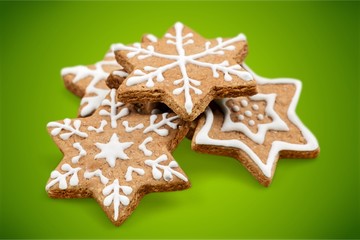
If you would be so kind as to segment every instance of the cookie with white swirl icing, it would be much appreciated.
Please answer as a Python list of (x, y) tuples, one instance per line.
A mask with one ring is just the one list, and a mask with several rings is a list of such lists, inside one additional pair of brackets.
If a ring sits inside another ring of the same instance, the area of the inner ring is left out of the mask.
[(220, 38), (208, 40), (204, 38), (191, 29), (178, 22), (166, 33), (164, 37), (158, 40), (152, 36), (148, 37), (151, 41), (131, 45), (115, 44), (112, 47), (118, 62), (130, 74), (119, 87), (117, 93), (120, 100), (127, 103), (144, 101), (155, 102), (163, 102), (184, 120), (192, 121), (201, 114), (212, 100), (217, 98), (245, 96), (256, 94), (256, 84), (251, 74), (240, 65), (247, 54), (247, 44), (245, 36), (241, 34), (233, 38), (224, 39)]
[(295, 109), (299, 99), (302, 85), (300, 81), (292, 79), (268, 79), (258, 76), (253, 73), (258, 84), (258, 89), (259, 93), (253, 96), (236, 98), (227, 98), (216, 101), (218, 107), (208, 107), (204, 115), (199, 121), (194, 134), (192, 142), (192, 148), (196, 151), (233, 157), (242, 163), (253, 176), (263, 185), (268, 186), (271, 182), (273, 178), (277, 162), (279, 158), (313, 158), (317, 156), (319, 152), (319, 146), (315, 137), (301, 121), (295, 112)]

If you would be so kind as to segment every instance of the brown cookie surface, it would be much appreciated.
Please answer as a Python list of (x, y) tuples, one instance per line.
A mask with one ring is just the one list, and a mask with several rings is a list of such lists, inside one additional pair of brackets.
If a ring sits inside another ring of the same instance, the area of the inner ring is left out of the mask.
[(301, 81), (290, 79), (277, 79), (271, 80), (256, 76), (259, 93), (250, 97), (228, 98), (215, 101), (220, 108), (207, 108), (204, 116), (199, 121), (193, 137), (192, 148), (197, 151), (208, 153), (233, 157), (240, 161), (255, 178), (262, 184), (267, 186), (271, 183), (275, 170), (277, 162), (279, 158), (313, 158), (317, 156), (319, 152), (318, 142), (314, 136), (302, 123), (296, 114), (295, 110), (301, 91)]
[(51, 175), (46, 187), (49, 196), (56, 198), (77, 198), (92, 197), (98, 202), (109, 218), (116, 225), (120, 225), (134, 210), (143, 196), (148, 193), (155, 192), (180, 190), (189, 188), (190, 184), (185, 174), (171, 155), (171, 152), (185, 136), (188, 130), (188, 124), (173, 113), (165, 113), (145, 115), (139, 114), (133, 106), (116, 101), (115, 89), (112, 89), (100, 106), (92, 116), (85, 118), (71, 119), (55, 122), (51, 122), (47, 125), (49, 133), (64, 155), (63, 159)]
[(212, 100), (218, 98), (244, 96), (256, 94), (256, 83), (248, 72), (239, 65), (245, 58), (247, 51), (247, 43), (244, 35), (240, 34), (234, 38), (226, 39), (220, 38), (209, 40), (205, 39), (189, 28), (180, 23), (176, 23), (164, 36), (156, 42), (149, 41), (141, 44), (137, 43), (131, 46), (127, 46), (120, 44), (115, 44), (111, 47), (115, 52), (116, 60), (130, 73), (118, 89), (118, 99), (125, 102), (135, 102), (148, 101), (155, 102), (160, 101), (167, 105), (184, 120), (191, 121), (201, 114)]

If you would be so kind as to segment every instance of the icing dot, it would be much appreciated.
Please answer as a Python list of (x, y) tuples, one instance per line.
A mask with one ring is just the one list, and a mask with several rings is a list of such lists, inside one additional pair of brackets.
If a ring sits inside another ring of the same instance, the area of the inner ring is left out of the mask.
[(236, 112), (240, 111), (240, 107), (236, 105), (235, 104), (232, 108), (232, 111)]
[(257, 114), (257, 119), (259, 120), (263, 120), (264, 118), (263, 114), (259, 114), (258, 116)]
[(256, 104), (255, 104), (251, 107), (255, 110), (259, 110), (259, 106)]
[(250, 120), (249, 123), (250, 126), (254, 126), (255, 125), (255, 121), (254, 120)]
[(241, 104), (244, 108), (245, 107), (248, 105), (248, 102), (245, 100), (241, 100)]
[(244, 120), (244, 116), (243, 115), (239, 115), (238, 118), (240, 121), (243, 120)]
[(252, 116), (252, 112), (248, 110), (244, 112), (246, 113), (245, 114), (247, 117), (251, 117)]

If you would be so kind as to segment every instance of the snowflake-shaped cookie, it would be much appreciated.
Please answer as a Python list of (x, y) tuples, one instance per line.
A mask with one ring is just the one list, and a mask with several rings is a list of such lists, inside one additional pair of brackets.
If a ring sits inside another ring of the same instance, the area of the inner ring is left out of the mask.
[(48, 129), (55, 142), (64, 154), (62, 161), (52, 173), (46, 187), (48, 194), (55, 198), (70, 198), (93, 197), (100, 205), (114, 224), (119, 225), (131, 214), (145, 194), (152, 192), (180, 190), (188, 188), (190, 184), (186, 176), (172, 156), (171, 152), (188, 131), (188, 124), (173, 113), (165, 113), (146, 115), (140, 114), (129, 105), (116, 101), (115, 89), (112, 89), (94, 114), (88, 118), (70, 119), (48, 123)]
[(160, 101), (166, 104), (184, 120), (191, 121), (203, 112), (213, 98), (232, 97), (244, 95), (252, 95), (256, 93), (256, 85), (251, 75), (239, 65), (245, 57), (247, 50), (246, 37), (242, 34), (230, 39), (219, 38), (212, 40), (205, 39), (180, 23), (176, 23), (165, 35), (162, 39), (155, 43), (139, 43), (128, 46), (121, 44), (114, 44), (112, 48), (118, 61), (130, 74), (118, 90), (118, 99), (129, 102), (137, 102), (141, 99), (151, 101)]
[(250, 97), (243, 97), (239, 98), (218, 100), (217, 103), (222, 111), (214, 107), (206, 109), (205, 116), (201, 118), (195, 131), (192, 144), (192, 148), (197, 151), (235, 157), (250, 171), (259, 182), (266, 186), (271, 183), (274, 173), (276, 164), (279, 158), (311, 158), (316, 157), (319, 152), (318, 142), (312, 133), (305, 127), (297, 116), (295, 110), (301, 91), (301, 81), (290, 79), (279, 79), (269, 80), (253, 74), (257, 80), (259, 93)]

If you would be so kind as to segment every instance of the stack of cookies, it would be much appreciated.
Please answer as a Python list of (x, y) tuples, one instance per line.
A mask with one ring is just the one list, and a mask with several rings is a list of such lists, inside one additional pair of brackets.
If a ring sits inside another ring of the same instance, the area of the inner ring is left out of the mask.
[(142, 42), (129, 45), (113, 44), (103, 60), (89, 66), (80, 66), (65, 68), (61, 73), (67, 88), (75, 94), (82, 97), (78, 118), (52, 122), (47, 125), (49, 133), (64, 155), (59, 165), (51, 174), (46, 187), (49, 196), (56, 198), (77, 198), (92, 197), (97, 201), (112, 222), (117, 226), (127, 219), (139, 203), (140, 200), (146, 193), (187, 189), (191, 186), (187, 176), (174, 159), (171, 153), (185, 136), (192, 139), (192, 150), (205, 153), (235, 157), (262, 185), (267, 186), (271, 183), (278, 158), (314, 158), (320, 152), (316, 137), (302, 124), (295, 111), (301, 90), (301, 82), (293, 79), (267, 79), (256, 75), (243, 62), (247, 54), (247, 44), (245, 36), (241, 34), (233, 38), (219, 38), (207, 40), (181, 23), (176, 23), (160, 40), (149, 34), (143, 36)]

